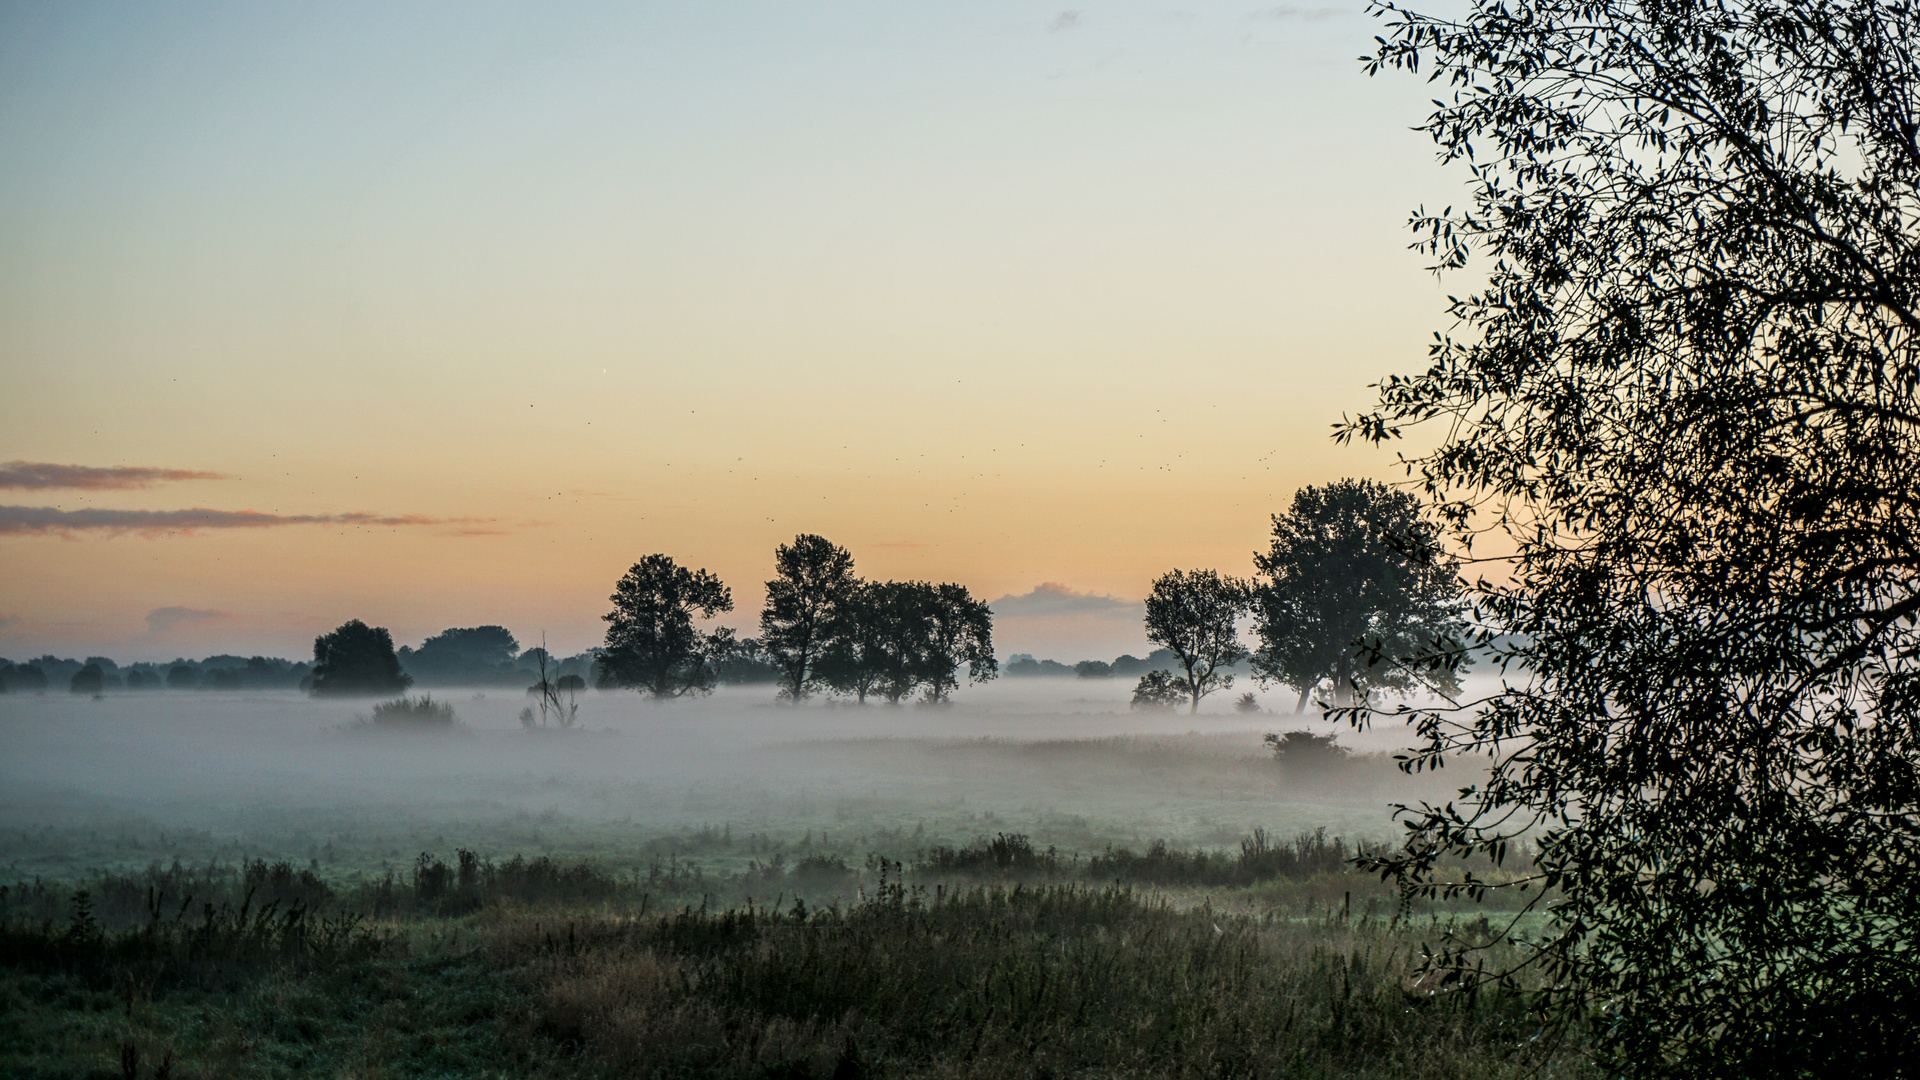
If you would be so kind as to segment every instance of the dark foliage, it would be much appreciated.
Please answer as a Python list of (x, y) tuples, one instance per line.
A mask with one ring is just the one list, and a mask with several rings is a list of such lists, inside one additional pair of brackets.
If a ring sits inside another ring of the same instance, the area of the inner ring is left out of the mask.
[(1095, 880), (1161, 885), (1208, 886), (1240, 886), (1282, 878), (1300, 879), (1342, 872), (1361, 849), (1348, 847), (1337, 837), (1329, 839), (1324, 830), (1297, 835), (1291, 843), (1274, 843), (1264, 829), (1258, 829), (1241, 843), (1239, 853), (1231, 855), (1198, 850), (1173, 849), (1163, 840), (1156, 840), (1141, 854), (1124, 847), (1112, 848), (1088, 861), (1086, 876)]
[(1249, 603), (1247, 585), (1212, 570), (1172, 571), (1155, 580), (1145, 604), (1145, 629), (1147, 638), (1172, 653), (1182, 673), (1178, 678), (1189, 700), (1189, 712), (1196, 712), (1201, 699), (1213, 690), (1231, 688), (1233, 677), (1222, 670), (1247, 656), (1238, 636), (1237, 619)]
[(370, 627), (356, 618), (315, 640), (311, 690), (315, 695), (377, 695), (404, 691), (413, 681), (401, 669), (389, 631), (385, 628)]
[(602, 685), (637, 689), (660, 700), (710, 692), (718, 681), (713, 656), (727, 647), (732, 635), (719, 638), (700, 632), (694, 625), (694, 617), (710, 618), (734, 608), (730, 590), (713, 573), (678, 566), (670, 556), (655, 553), (634, 564), (619, 581), (611, 598), (614, 608), (603, 618), (609, 625), (599, 659)]
[(1263, 740), (1272, 750), (1276, 762), (1287, 772), (1294, 775), (1310, 775), (1338, 768), (1350, 759), (1350, 751), (1338, 744), (1333, 734), (1316, 735), (1305, 731), (1294, 731), (1283, 734), (1268, 733)]
[(1027, 835), (1002, 833), (959, 848), (937, 846), (923, 853), (913, 866), (917, 876), (928, 877), (1008, 876), (1025, 878), (1056, 875), (1064, 869), (1063, 860), (1053, 847), (1037, 850)]
[(89, 663), (84, 666), (70, 678), (69, 689), (72, 694), (95, 695), (102, 693), (105, 688), (105, 677), (101, 669), (97, 664)]
[(994, 655), (991, 630), (992, 614), (987, 604), (973, 598), (964, 585), (941, 583), (926, 588), (923, 601), (927, 627), (926, 648), (919, 670), (919, 681), (929, 701), (942, 702), (959, 686), (959, 669), (966, 668), (969, 681), (976, 683), (996, 678), (999, 665)]
[(397, 652), (403, 667), (420, 686), (511, 685), (519, 679), (519, 666), (515, 663), (520, 647), (513, 634), (503, 626), (490, 625), (470, 628), (450, 628), (425, 640), (418, 649), (402, 648)]
[(416, 697), (406, 696), (374, 705), (365, 726), (373, 730), (384, 731), (426, 733), (451, 731), (457, 723), (451, 703), (434, 701), (431, 695), (422, 694)]
[(819, 664), (830, 643), (830, 628), (838, 608), (857, 585), (851, 553), (816, 534), (801, 534), (789, 545), (779, 545), (775, 555), (775, 578), (766, 584), (766, 605), (760, 617), (760, 645), (781, 672), (780, 684), (782, 696), (795, 702), (803, 698), (820, 682)]
[(1539, 880), (1562, 891), (1538, 955), (1567, 1011), (1600, 1006), (1610, 1015), (1597, 1034), (1607, 1067), (1625, 1076), (1894, 1075), (1920, 1032), (1920, 768), (1920, 509), (1914, 464), (1920, 457), (1920, 13), (1909, 3), (1829, 2), (1640, 3), (1539, 0), (1522, 6), (1477, 2), (1457, 21), (1382, 10), (1390, 21), (1369, 69), (1419, 70), (1445, 90), (1426, 126), (1444, 158), (1469, 168), (1471, 196), (1461, 207), (1414, 218), (1420, 245), (1444, 269), (1485, 265), (1487, 287), (1451, 301), (1459, 333), (1435, 339), (1427, 373), (1382, 384), (1377, 411), (1354, 420), (1348, 436), (1383, 441), (1430, 420), (1441, 437), (1408, 464), (1463, 544), (1490, 528), (1513, 555), (1500, 579), (1477, 588), (1487, 647), (1510, 672), (1501, 692), (1463, 712), (1416, 713), (1427, 746), (1414, 767), (1461, 755), (1490, 756), (1493, 773), (1452, 805), (1414, 810), (1406, 853), (1381, 865), (1418, 890), (1439, 890), (1433, 863), (1445, 851), (1501, 856), (1520, 835), (1539, 844)]
[(404, 885), (389, 877), (362, 898), (375, 913), (403, 911), (441, 915), (465, 914), (502, 901), (525, 905), (575, 904), (610, 900), (632, 890), (630, 886), (586, 861), (569, 864), (544, 856), (528, 859), (518, 855), (501, 864), (460, 848), (452, 865), (429, 853), (419, 855)]
[(1166, 670), (1149, 671), (1137, 683), (1131, 697), (1130, 708), (1134, 710), (1171, 710), (1190, 698), (1190, 690), (1184, 679)]
[(1258, 647), (1251, 658), (1259, 679), (1296, 688), (1301, 712), (1316, 691), (1324, 691), (1335, 706), (1350, 706), (1380, 692), (1405, 693), (1415, 689), (1458, 690), (1457, 673), (1466, 662), (1457, 562), (1439, 550), (1437, 529), (1424, 519), (1417, 498), (1370, 480), (1347, 480), (1300, 489), (1286, 515), (1274, 515), (1271, 546), (1254, 558), (1260, 577), (1253, 594)]

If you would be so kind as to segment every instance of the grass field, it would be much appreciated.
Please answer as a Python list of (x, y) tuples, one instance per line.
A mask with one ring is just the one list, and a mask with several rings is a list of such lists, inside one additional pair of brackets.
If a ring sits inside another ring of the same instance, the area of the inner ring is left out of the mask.
[(947, 710), (780, 709), (729, 695), (664, 711), (622, 696), (589, 699), (586, 732), (521, 732), (513, 697), (453, 696), (460, 730), (442, 739), (354, 733), (354, 705), (205, 693), (115, 699), (17, 698), (0, 703), (0, 882), (1, 1073), (12, 1076), (1417, 1076), (1588, 1075), (1577, 1037), (1544, 1042), (1520, 998), (1461, 994), (1419, 978), (1419, 956), (1451, 935), (1498, 936), (1479, 910), (1400, 909), (1389, 889), (1344, 864), (1358, 846), (1391, 838), (1386, 802), (1446, 795), (1449, 783), (1404, 777), (1364, 734), (1342, 769), (1288, 776), (1264, 755), (1260, 734), (1302, 724), (1291, 717), (1140, 716), (1068, 684), (1008, 691)]

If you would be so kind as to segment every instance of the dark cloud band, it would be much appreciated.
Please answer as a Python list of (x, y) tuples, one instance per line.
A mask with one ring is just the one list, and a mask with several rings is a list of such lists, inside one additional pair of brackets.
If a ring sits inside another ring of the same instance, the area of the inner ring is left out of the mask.
[(0, 489), (62, 489), (115, 490), (144, 488), (160, 482), (224, 479), (224, 474), (193, 470), (140, 467), (96, 467), (35, 462), (15, 461), (0, 465)]
[(179, 510), (124, 510), (92, 508), (69, 511), (48, 507), (0, 506), (0, 535), (66, 534), (95, 532), (159, 534), (214, 529), (248, 529), (321, 524), (390, 527), (474, 524), (473, 519), (453, 519), (411, 515), (381, 515), (361, 512), (313, 515), (282, 515), (249, 510), (228, 511), (199, 508)]

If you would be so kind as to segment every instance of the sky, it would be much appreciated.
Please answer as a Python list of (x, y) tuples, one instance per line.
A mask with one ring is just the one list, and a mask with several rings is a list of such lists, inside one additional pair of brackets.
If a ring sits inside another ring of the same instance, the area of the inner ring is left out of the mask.
[(306, 657), (314, 635), (360, 617), (412, 645), (443, 628), (498, 623), (568, 653), (597, 644), (614, 581), (654, 551), (722, 576), (737, 602), (724, 624), (753, 627), (776, 545), (815, 532), (851, 549), (863, 577), (955, 581), (995, 604), (998, 649), (1069, 660), (1146, 651), (1138, 601), (1162, 571), (1205, 566), (1243, 575), (1296, 488), (1348, 476), (1400, 477), (1392, 451), (1334, 444), (1333, 424), (1370, 403), (1369, 383), (1422, 367), (1448, 291), (1407, 248), (1408, 212), (1461, 191), (1418, 130), (1433, 90), (1416, 78), (1364, 75), (1357, 60), (1380, 28), (1357, 4), (713, 3), (0, 5), (0, 464), (0, 590), (0, 656), (104, 654), (125, 661), (228, 651)]

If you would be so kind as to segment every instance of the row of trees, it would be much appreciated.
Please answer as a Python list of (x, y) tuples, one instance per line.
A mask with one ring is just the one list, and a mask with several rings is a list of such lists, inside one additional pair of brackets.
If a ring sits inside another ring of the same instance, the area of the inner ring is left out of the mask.
[[(1249, 660), (1257, 681), (1295, 688), (1300, 712), (1317, 692), (1336, 707), (1351, 707), (1383, 694), (1407, 694), (1416, 690), (1453, 694), (1469, 658), (1457, 559), (1444, 552), (1416, 497), (1372, 481), (1352, 479), (1300, 489), (1286, 514), (1273, 516), (1270, 549), (1254, 556), (1257, 577), (1243, 581), (1212, 570), (1173, 570), (1156, 579), (1146, 603), (1146, 636), (1171, 654), (1172, 665), (1142, 675), (1132, 698), (1137, 708), (1185, 703), (1195, 712), (1206, 695), (1232, 686), (1230, 666)], [(1242, 641), (1238, 620), (1250, 616), (1257, 645), (1250, 651)]]
[(797, 701), (819, 691), (899, 702), (917, 693), (928, 701), (945, 701), (965, 677), (976, 682), (994, 678), (998, 669), (992, 646), (990, 609), (960, 584), (864, 581), (855, 574), (852, 554), (818, 535), (804, 534), (775, 550), (775, 578), (767, 583), (759, 638), (740, 639), (728, 628), (702, 633), (694, 623), (733, 610), (731, 590), (708, 570), (684, 568), (662, 553), (637, 562), (615, 586), (605, 642), (599, 653), (601, 684), (634, 688), (661, 699), (709, 692), (730, 667), (758, 665), (774, 669), (783, 699)]
[(0, 693), (42, 693), (63, 687), (76, 694), (97, 694), (106, 692), (204, 689), (217, 690), (274, 690), (300, 687), (309, 674), (308, 664), (261, 656), (218, 655), (201, 660), (176, 659), (170, 663), (141, 662), (122, 666), (106, 656), (88, 656), (84, 661), (47, 655), (20, 664), (0, 659)]

